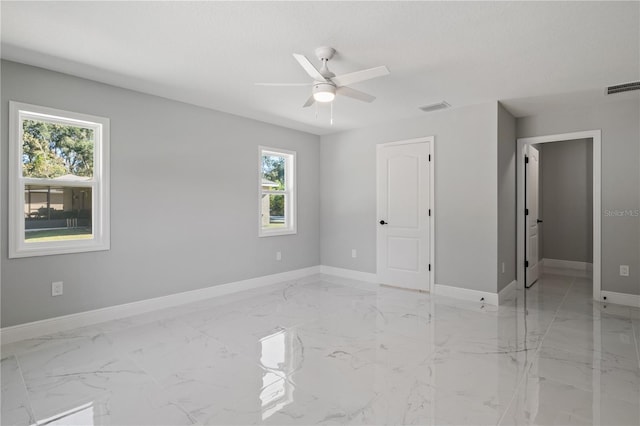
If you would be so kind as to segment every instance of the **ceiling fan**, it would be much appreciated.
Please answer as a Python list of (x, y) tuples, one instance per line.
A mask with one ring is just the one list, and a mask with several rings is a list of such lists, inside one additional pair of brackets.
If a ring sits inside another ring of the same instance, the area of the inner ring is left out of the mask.
[(382, 66), (349, 73), (337, 76), (328, 69), (328, 61), (333, 57), (336, 52), (332, 47), (318, 47), (315, 51), (317, 58), (321, 61), (322, 65), (319, 71), (304, 55), (293, 53), (294, 57), (310, 77), (314, 79), (312, 83), (256, 83), (256, 85), (267, 86), (312, 86), (312, 94), (304, 104), (303, 107), (308, 107), (314, 104), (314, 102), (326, 103), (334, 101), (336, 95), (340, 95), (366, 102), (373, 102), (375, 97), (366, 93), (347, 87), (348, 85), (383, 76), (388, 75), (389, 71), (386, 66)]

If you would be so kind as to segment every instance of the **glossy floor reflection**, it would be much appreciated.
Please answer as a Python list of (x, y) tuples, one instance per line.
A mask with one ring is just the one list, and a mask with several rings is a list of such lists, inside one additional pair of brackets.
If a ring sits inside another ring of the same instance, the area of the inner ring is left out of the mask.
[(166, 310), (7, 345), (2, 348), (2, 425), (57, 424), (71, 425), (296, 424), (470, 424), (581, 424), (640, 425), (640, 310), (592, 302), (590, 278), (549, 270), (531, 290), (518, 292), (500, 308), (321, 275)]

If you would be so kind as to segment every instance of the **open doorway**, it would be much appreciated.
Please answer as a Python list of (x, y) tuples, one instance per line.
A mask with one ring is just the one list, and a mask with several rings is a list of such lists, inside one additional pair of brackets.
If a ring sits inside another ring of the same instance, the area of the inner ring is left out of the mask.
[[(593, 281), (593, 299), (601, 300), (600, 202), (601, 175), (600, 171), (601, 143), (601, 132), (597, 130), (518, 139), (517, 148), (518, 183), (517, 188), (517, 245), (518, 259), (517, 278), (519, 286), (529, 286), (534, 285), (542, 258), (551, 266), (568, 266), (576, 268), (592, 269)], [(562, 185), (550, 186), (552, 180), (567, 179), (562, 173), (573, 173), (582, 175), (574, 180), (587, 178), (592, 182), (564, 182), (576, 192), (590, 192), (586, 194), (563, 192)], [(582, 154), (584, 158), (574, 160), (582, 162), (581, 167), (586, 168), (588, 163), (589, 171), (573, 167), (562, 168), (562, 156)], [(545, 160), (545, 152), (548, 160), (546, 177), (543, 164), (542, 177), (537, 173)], [(544, 189), (546, 185), (548, 193), (540, 199), (536, 183)], [(588, 202), (591, 211), (585, 213), (584, 206)], [(580, 203), (584, 208), (578, 213), (577, 207)], [(545, 222), (545, 213), (549, 216)], [(532, 185), (530, 180), (537, 180)]]

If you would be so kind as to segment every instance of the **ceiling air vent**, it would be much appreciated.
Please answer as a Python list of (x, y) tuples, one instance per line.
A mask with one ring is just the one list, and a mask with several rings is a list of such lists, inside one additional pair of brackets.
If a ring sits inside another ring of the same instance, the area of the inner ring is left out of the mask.
[(636, 81), (636, 82), (627, 83), (610, 86), (607, 89), (607, 93), (608, 95), (625, 92), (629, 91), (638, 90), (640, 89), (640, 81)]
[(419, 107), (419, 109), (425, 112), (431, 112), (448, 108), (452, 106), (445, 101), (441, 101), (443, 102), (428, 105)]

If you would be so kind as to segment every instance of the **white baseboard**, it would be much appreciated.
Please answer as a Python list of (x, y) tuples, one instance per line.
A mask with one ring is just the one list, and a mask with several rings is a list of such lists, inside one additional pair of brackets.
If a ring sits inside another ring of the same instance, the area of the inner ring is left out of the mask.
[(270, 285), (281, 282), (305, 277), (311, 275), (320, 273), (320, 265), (306, 268), (208, 287), (204, 288), (150, 299), (47, 319), (8, 327), (0, 329), (0, 341), (5, 344), (81, 327), (149, 312), (166, 308), (173, 307), (206, 299)]
[(498, 303), (501, 304), (513, 294), (514, 294), (517, 288), (517, 282), (518, 281), (514, 280), (511, 282), (498, 293)]
[(443, 296), (472, 301), (479, 302), (484, 298), (484, 303), (491, 305), (499, 306), (499, 294), (457, 287), (450, 286), (439, 284), (435, 284), (435, 294)]
[(593, 271), (593, 265), (592, 263), (576, 261), (572, 261), (556, 259), (550, 259), (544, 258), (541, 262), (544, 267), (569, 269), (585, 271)]
[[(270, 285), (285, 281), (297, 279), (320, 273), (372, 283), (378, 283), (376, 274), (322, 265), (311, 267), (239, 281), (209, 287), (160, 297), (68, 315), (7, 327), (0, 329), (0, 343), (6, 344), (112, 320), (124, 318), (161, 309), (178, 306), (211, 298)], [(515, 290), (516, 284), (514, 280), (498, 294), (438, 284), (435, 285), (435, 294), (471, 301), (480, 301), (483, 297), (486, 304), (498, 305), (500, 301), (504, 300), (511, 291)], [(640, 306), (640, 296), (622, 294), (602, 291), (602, 294), (607, 296), (609, 302), (635, 306)]]
[(378, 283), (377, 275), (373, 273), (369, 273), (347, 269), (321, 265), (320, 268), (320, 273), (331, 275), (334, 275), (339, 277), (357, 280), (374, 283)]
[(623, 293), (614, 292), (606, 291), (601, 291), (601, 301), (605, 301), (604, 299), (606, 296), (606, 302), (611, 303), (639, 308), (640, 308), (640, 295), (627, 294)]
[[(498, 305), (501, 297), (506, 298), (510, 291), (515, 291), (517, 281), (513, 280), (500, 294), (480, 291), (438, 284), (435, 284), (435, 294), (455, 298), (472, 301), (480, 301), (483, 297), (485, 303), (492, 305)], [(373, 273), (369, 273), (324, 265), (320, 266), (320, 273), (351, 279), (374, 283), (378, 283), (377, 275)]]

